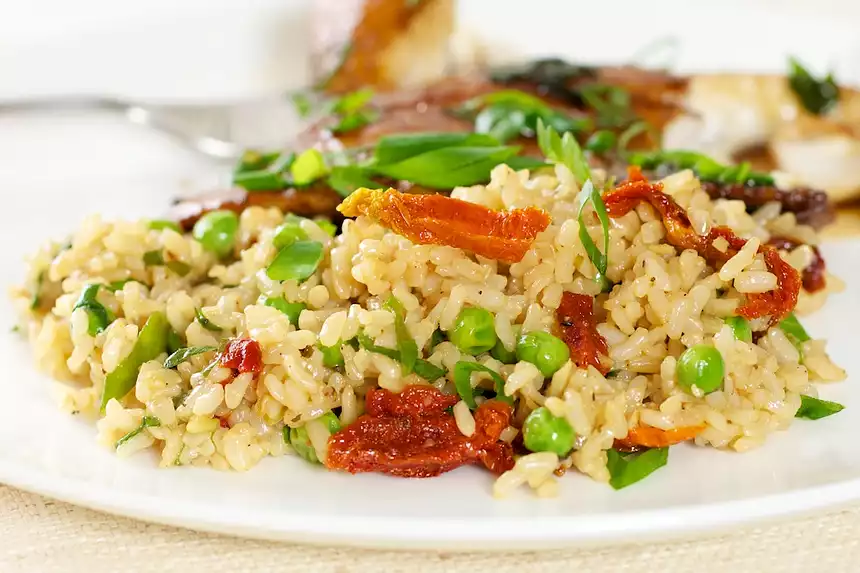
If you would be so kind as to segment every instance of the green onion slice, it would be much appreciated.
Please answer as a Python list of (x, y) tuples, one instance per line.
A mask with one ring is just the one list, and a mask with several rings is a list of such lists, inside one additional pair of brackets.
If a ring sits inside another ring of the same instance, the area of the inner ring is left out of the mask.
[(561, 163), (568, 167), (578, 184), (582, 185), (591, 178), (590, 170), (583, 151), (571, 133), (567, 132), (562, 136), (552, 127), (545, 124), (541, 119), (537, 121), (537, 138), (539, 147), (547, 159), (556, 163)]
[(406, 326), (405, 319), (405, 311), (401, 302), (392, 295), (384, 302), (384, 307), (389, 310), (394, 314), (395, 321), (394, 322), (397, 339), (397, 343), (403, 375), (405, 376), (411, 373), (418, 358), (418, 349), (417, 344), (410, 334)]
[(504, 381), (500, 375), (490, 368), (481, 364), (474, 362), (459, 361), (455, 364), (453, 375), (455, 387), (462, 400), (473, 410), (478, 407), (474, 398), (474, 391), (471, 385), (471, 374), (477, 372), (481, 372), (489, 374), (494, 383), (496, 394), (496, 399), (509, 404), (513, 403), (512, 399), (504, 394)]
[[(595, 281), (599, 283), (605, 283), (608, 264), (609, 232), (609, 217), (604, 203), (599, 192), (592, 184), (591, 180), (587, 180), (580, 191), (577, 199), (579, 207), (578, 219), (579, 225), (579, 237), (591, 261), (597, 270)], [(583, 216), (585, 205), (590, 202), (600, 222), (603, 236), (603, 250), (601, 251), (594, 242), (589, 233)]]
[[(400, 353), (397, 349), (392, 349), (376, 345), (374, 339), (360, 330), (356, 337), (361, 347), (368, 351), (378, 353), (400, 362)], [(428, 381), (432, 382), (440, 378), (446, 374), (445, 370), (425, 360), (419, 358), (415, 361), (414, 368), (414, 373)]]
[(607, 450), (607, 468), (610, 474), (610, 484), (614, 489), (618, 490), (633, 484), (643, 479), (661, 467), (667, 465), (669, 448), (654, 448), (638, 454), (625, 454), (613, 449)]
[(298, 155), (290, 167), (290, 171), (293, 183), (297, 186), (306, 186), (323, 177), (329, 173), (329, 169), (321, 152), (316, 149), (312, 148), (306, 150)]

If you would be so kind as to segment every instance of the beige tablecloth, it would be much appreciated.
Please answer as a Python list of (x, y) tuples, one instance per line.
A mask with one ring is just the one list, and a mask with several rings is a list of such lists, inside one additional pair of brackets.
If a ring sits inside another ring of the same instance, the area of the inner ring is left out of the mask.
[(0, 573), (104, 572), (115, 573), (151, 572), (166, 573), (322, 572), (327, 573), (438, 573), (459, 571), (505, 573), (555, 572), (584, 573), (593, 571), (659, 573), (710, 573), (822, 572), (835, 573), (860, 571), (860, 507), (856, 506), (782, 523), (744, 529), (728, 534), (696, 540), (637, 547), (633, 546), (511, 554), (456, 554), (425, 552), (410, 553), (303, 546), (232, 538), (143, 523), (79, 508), (0, 485)]

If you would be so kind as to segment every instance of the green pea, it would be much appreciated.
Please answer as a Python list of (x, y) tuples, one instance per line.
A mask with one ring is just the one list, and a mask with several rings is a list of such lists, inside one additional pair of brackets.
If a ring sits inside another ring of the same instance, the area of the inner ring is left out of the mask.
[(566, 419), (554, 416), (544, 407), (539, 407), (531, 412), (524, 422), (522, 427), (524, 444), (527, 449), (533, 452), (552, 452), (561, 457), (565, 456), (573, 449), (575, 438), (575, 433), (571, 425)]
[(328, 347), (320, 345), (318, 347), (323, 355), (323, 365), (329, 368), (335, 368), (344, 365), (344, 360), (341, 349), (341, 344), (339, 341), (337, 344)]
[(689, 391), (693, 385), (706, 393), (710, 393), (722, 387), (725, 370), (723, 358), (717, 349), (708, 345), (696, 345), (684, 351), (679, 358), (676, 367), (676, 376), (679, 384)]
[(231, 211), (223, 210), (216, 210), (205, 214), (195, 223), (192, 233), (193, 237), (201, 243), (204, 248), (222, 258), (231, 253), (235, 243), (239, 222), (237, 215)]
[(277, 309), (286, 315), (292, 325), (297, 327), (301, 312), (307, 308), (306, 304), (302, 303), (292, 303), (287, 301), (283, 298), (277, 297), (263, 297), (262, 302), (265, 306), (269, 306)]
[[(312, 463), (321, 463), (313, 446), (310, 440), (305, 425), (297, 428), (291, 428), (289, 431), (289, 440), (286, 439), (286, 429), (284, 435), (286, 440), (293, 448), (300, 457)], [(331, 435), (340, 430), (341, 425), (336, 415), (332, 412), (328, 412), (317, 419), (324, 424)]]
[(517, 360), (516, 350), (508, 350), (503, 344), (500, 339), (496, 343), (490, 351), (491, 356), (504, 364), (515, 364)]
[(488, 311), (482, 308), (468, 307), (462, 310), (458, 316), (453, 327), (448, 333), (449, 340), (463, 352), (472, 355), (477, 355), (492, 349), (498, 339), (494, 329), (494, 316)]
[(737, 340), (749, 343), (752, 342), (752, 331), (749, 322), (744, 317), (738, 316), (732, 316), (725, 320), (726, 324), (730, 327), (734, 336)]
[(536, 331), (519, 336), (516, 347), (516, 356), (518, 360), (530, 362), (535, 365), (546, 378), (550, 377), (566, 363), (570, 355), (570, 351), (567, 345), (560, 339), (548, 333), (540, 331)]
[(605, 130), (601, 130), (592, 134), (587, 141), (584, 148), (598, 154), (603, 154), (609, 151), (615, 147), (617, 142), (617, 137), (613, 132)]

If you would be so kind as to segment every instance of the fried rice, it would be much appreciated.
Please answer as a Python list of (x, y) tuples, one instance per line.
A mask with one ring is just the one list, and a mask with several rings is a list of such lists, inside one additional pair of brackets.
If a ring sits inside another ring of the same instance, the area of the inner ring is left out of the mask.
[[(272, 240), (286, 213), (252, 206), (240, 214), (235, 256), (222, 263), (191, 236), (170, 228), (152, 229), (147, 221), (105, 221), (96, 215), (86, 220), (67, 244), (47, 244), (30, 259), (26, 286), (13, 293), (38, 367), (56, 380), (61, 408), (96, 421), (98, 440), (122, 457), (146, 451), (163, 467), (191, 465), (245, 471), (265, 457), (296, 453), (284, 435), (304, 427), (317, 459), (325, 462), (329, 443), (322, 417), (333, 411), (342, 426), (353, 424), (364, 411), (365, 396), (376, 387), (396, 392), (428, 382), (414, 373), (404, 376), (397, 359), (345, 343), (362, 331), (383, 347), (397, 347), (395, 316), (383, 304), (392, 294), (403, 305), (407, 330), (419, 349), (428, 348), (435, 331), (449, 332), (462, 309), (470, 305), (491, 311), (497, 339), (512, 352), (518, 333), (555, 331), (557, 310), (566, 291), (596, 297), (597, 330), (607, 342), (612, 369), (606, 376), (593, 367), (580, 368), (570, 359), (547, 380), (530, 361), (503, 364), (487, 353), (469, 356), (448, 340), (438, 343), (422, 357), (449, 373), (431, 384), (446, 394), (457, 394), (451, 373), (458, 362), (476, 361), (498, 373), (504, 381), (504, 395), (514, 398), (513, 420), (500, 439), (516, 443), (528, 413), (541, 406), (569, 423), (576, 435), (573, 451), (563, 457), (551, 452), (524, 453), (497, 481), (493, 492), (501, 497), (526, 482), (540, 495), (554, 495), (557, 475), (573, 469), (598, 481), (608, 482), (607, 452), (633, 428), (644, 426), (665, 430), (701, 425), (694, 444), (743, 452), (759, 447), (770, 434), (790, 426), (804, 396), (818, 396), (817, 384), (842, 380), (846, 373), (827, 357), (824, 340), (808, 340), (799, 346), (775, 325), (751, 343), (736, 339), (726, 322), (747, 294), (775, 289), (776, 280), (755, 248), (745, 248), (719, 269), (713, 269), (695, 250), (680, 251), (666, 241), (666, 229), (658, 214), (645, 203), (610, 223), (607, 278), (615, 285), (607, 294), (594, 279), (596, 270), (579, 236), (577, 183), (564, 165), (531, 173), (498, 165), (487, 185), (455, 188), (451, 196), (497, 210), (538, 206), (553, 218), (519, 262), (508, 264), (449, 246), (414, 243), (366, 217), (347, 219), (335, 237), (313, 219), (299, 222), (309, 239), (323, 244), (323, 260), (307, 280), (272, 281), (264, 272), (278, 252)], [(697, 234), (723, 224), (755, 246), (775, 236), (796, 238), (803, 245), (781, 255), (800, 271), (810, 263), (818, 239), (814, 231), (771, 203), (749, 214), (741, 201), (711, 200), (691, 171), (681, 171), (663, 180), (664, 191), (686, 210)], [(261, 371), (239, 373), (217, 361), (218, 350), (202, 352), (171, 368), (164, 367), (166, 352), (140, 366), (132, 392), (99, 408), (106, 378), (132, 352), (144, 322), (159, 311), (188, 346), (223, 347), (223, 340), (239, 337), (255, 339), (262, 351)], [(725, 363), (723, 386), (714, 392), (684, 389), (676, 380), (677, 360), (686, 349), (703, 343), (717, 348)], [(93, 337), (86, 308), (74, 308), (86, 284), (127, 281), (114, 291), (103, 287), (97, 299), (116, 319)], [(842, 283), (829, 273), (826, 288), (813, 294), (801, 291), (796, 314), (816, 312)], [(460, 432), (468, 437), (476, 431), (473, 413), (462, 400), (451, 411)], [(284, 312), (263, 303), (261, 297), (278, 297), (305, 305), (294, 325)], [(155, 251), (188, 267), (184, 277), (164, 265), (147, 264), (145, 254)], [(343, 366), (326, 367), (322, 347), (342, 346)], [(585, 218), (595, 242), (602, 234), (598, 221)], [(471, 384), (493, 388), (489, 376), (475, 375)], [(40, 301), (33, 305), (34, 287), (38, 283)]]

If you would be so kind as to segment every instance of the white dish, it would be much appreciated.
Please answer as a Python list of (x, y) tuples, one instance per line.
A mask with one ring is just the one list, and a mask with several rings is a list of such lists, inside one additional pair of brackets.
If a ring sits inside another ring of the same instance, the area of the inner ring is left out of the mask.
[[(833, 297), (822, 312), (803, 321), (812, 334), (828, 338), (831, 357), (849, 370), (849, 381), (822, 389), (822, 397), (846, 404), (845, 412), (817, 422), (799, 421), (788, 431), (773, 436), (762, 449), (741, 455), (683, 446), (673, 448), (668, 466), (641, 483), (619, 492), (575, 474), (561, 480), (561, 497), (542, 501), (524, 490), (510, 500), (493, 500), (490, 475), (471, 467), (429, 481), (326, 473), (295, 458), (268, 459), (246, 475), (188, 468), (162, 471), (147, 453), (124, 461), (96, 443), (92, 424), (61, 413), (52, 400), (50, 379), (37, 373), (24, 340), (5, 329), (15, 321), (9, 304), (0, 304), (0, 398), (6, 409), (0, 420), (0, 482), (86, 506), (136, 518), (194, 528), (263, 538), (397, 548), (469, 549), (525, 549), (619, 542), (692, 535), (758, 520), (772, 519), (860, 499), (860, 419), (853, 413), (860, 410), (860, 369), (854, 357), (860, 301), (854, 294), (860, 286), (860, 240), (826, 244), (824, 251), (829, 267), (848, 282), (847, 293)], [(0, 230), (3, 287), (13, 284), (22, 273), (21, 257), (43, 241), (76, 227), (84, 215), (98, 210), (108, 216), (158, 216), (171, 198), (184, 191), (175, 181), (204, 172), (203, 166), (162, 146), (155, 154), (142, 148), (140, 131), (85, 125), (61, 118), (55, 132), (44, 119), (35, 124), (4, 124), (0, 134), (0, 184), (5, 198), (15, 195)], [(833, 50), (851, 37), (839, 32), (830, 39)], [(829, 62), (821, 52), (812, 55), (821, 67)], [(783, 57), (768, 53), (765, 68)], [(536, 42), (537, 52), (555, 48)], [(726, 59), (747, 62), (740, 53)], [(148, 144), (166, 145), (151, 135)], [(561, 41), (566, 34), (543, 34)], [(729, 60), (715, 65), (733, 67)]]
[[(560, 498), (543, 501), (526, 492), (504, 501), (491, 498), (491, 475), (469, 467), (430, 481), (327, 473), (293, 457), (270, 459), (246, 474), (194, 469), (156, 469), (156, 459), (146, 454), (123, 460), (94, 442), (95, 430), (88, 422), (60, 413), (51, 396), (51, 380), (37, 373), (24, 340), (9, 331), (0, 334), (0, 396), (6, 406), (0, 421), (0, 481), (71, 502), (142, 519), (249, 536), (315, 542), (410, 548), (428, 547), (452, 549), (527, 548), (619, 541), (690, 534), (860, 499), (860, 442), (853, 438), (860, 433), (860, 392), (855, 343), (856, 326), (860, 320), (860, 299), (849, 294), (860, 288), (860, 241), (827, 244), (824, 251), (829, 267), (847, 280), (848, 292), (833, 297), (824, 311), (803, 321), (812, 334), (828, 338), (831, 356), (849, 369), (849, 381), (822, 389), (823, 397), (847, 404), (845, 412), (817, 422), (799, 420), (789, 431), (775, 434), (762, 449), (746, 454), (733, 454), (684, 446), (673, 448), (668, 466), (639, 484), (619, 492), (575, 474), (563, 478)], [(0, 226), (0, 260), (9, 282), (21, 273), (20, 257), (50, 235), (56, 237), (77, 224), (85, 214), (97, 209), (109, 216), (157, 215), (177, 189), (159, 179), (112, 184), (37, 185), (17, 195), (15, 215)], [(15, 321), (8, 303), (0, 306), (0, 324), (11, 325)]]

